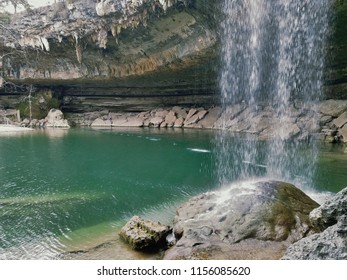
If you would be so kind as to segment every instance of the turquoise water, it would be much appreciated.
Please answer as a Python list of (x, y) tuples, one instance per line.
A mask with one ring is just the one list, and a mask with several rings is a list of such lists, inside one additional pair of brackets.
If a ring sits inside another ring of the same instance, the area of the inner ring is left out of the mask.
[[(200, 132), (183, 133), (183, 130), (169, 133), (147, 130), (119, 131), (72, 130), (59, 132), (26, 134), (18, 136), (0, 136), (0, 256), (12, 257), (10, 253), (15, 252), (15, 257), (29, 256), (27, 251), (36, 250), (29, 247), (38, 243), (37, 247), (41, 247), (42, 240), (50, 240), (55, 248), (61, 244), (55, 244), (55, 236), (67, 236), (82, 229), (102, 225), (107, 228), (109, 224), (120, 222), (136, 214), (141, 215), (156, 208), (163, 216), (158, 218), (166, 222), (172, 218), (174, 209), (173, 205), (188, 197), (212, 188), (214, 180), (211, 165), (211, 141), (212, 134)], [(51, 248), (38, 248), (42, 258), (51, 256)]]
[[(194, 195), (216, 188), (217, 184), (215, 165), (215, 136), (213, 131), (189, 130), (155, 130), (147, 129), (125, 130), (94, 130), (72, 129), (62, 130), (40, 131), (28, 134), (8, 134), (0, 135), (0, 259), (44, 259), (57, 258), (57, 254), (69, 250), (80, 250), (88, 240), (88, 246), (97, 245), (101, 242), (115, 238), (117, 230), (134, 214), (168, 223), (172, 220), (176, 206)], [(344, 147), (322, 146), (315, 182), (316, 192), (331, 191), (335, 193), (347, 185), (347, 154), (344, 154)], [(254, 164), (255, 175), (262, 175), (262, 164)], [(235, 166), (235, 171), (243, 167)], [(231, 136), (230, 141), (235, 141)]]

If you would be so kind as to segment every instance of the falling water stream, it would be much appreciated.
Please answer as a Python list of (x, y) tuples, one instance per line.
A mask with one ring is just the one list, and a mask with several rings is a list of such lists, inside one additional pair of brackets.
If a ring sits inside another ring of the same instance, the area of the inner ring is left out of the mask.
[[(315, 130), (317, 117), (316, 102), (320, 97), (322, 90), (322, 81), (324, 61), (324, 45), (328, 30), (329, 12), (330, 1), (286, 0), (233, 0), (224, 0), (222, 6), (224, 17), (221, 24), (222, 43), (220, 84), (222, 105), (225, 112), (221, 131), (217, 137), (218, 168), (220, 184), (223, 185), (237, 178), (244, 179), (251, 177), (263, 176), (296, 182), (305, 186), (311, 186), (318, 150), (311, 140), (304, 126), (310, 125), (310, 132)], [(227, 129), (234, 116), (241, 113), (248, 115), (244, 124), (248, 133), (236, 143), (230, 139)], [(266, 144), (260, 144), (254, 141), (256, 128), (264, 121), (270, 123), (270, 141)], [(306, 123), (300, 127), (296, 122), (298, 117), (305, 117)], [(291, 140), (291, 130), (298, 134), (295, 140)], [(268, 145), (265, 149), (259, 149), (259, 145)], [(305, 148), (305, 156), (301, 156), (303, 151), (297, 152)]]

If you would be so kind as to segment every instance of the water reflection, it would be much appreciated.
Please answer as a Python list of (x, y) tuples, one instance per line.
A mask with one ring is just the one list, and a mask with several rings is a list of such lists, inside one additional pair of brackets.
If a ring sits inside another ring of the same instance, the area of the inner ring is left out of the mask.
[(67, 129), (51, 128), (46, 128), (46, 129), (42, 131), (49, 137), (52, 138), (61, 138), (65, 136), (69, 133), (69, 130)]

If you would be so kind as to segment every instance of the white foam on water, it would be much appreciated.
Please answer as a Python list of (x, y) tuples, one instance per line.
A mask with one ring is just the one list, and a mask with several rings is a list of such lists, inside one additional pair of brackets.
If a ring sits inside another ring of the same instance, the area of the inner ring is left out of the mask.
[(186, 149), (193, 152), (202, 153), (211, 153), (211, 151), (206, 149), (192, 148), (188, 148)]
[(146, 139), (152, 141), (156, 142), (162, 140), (160, 138), (148, 137), (146, 137)]

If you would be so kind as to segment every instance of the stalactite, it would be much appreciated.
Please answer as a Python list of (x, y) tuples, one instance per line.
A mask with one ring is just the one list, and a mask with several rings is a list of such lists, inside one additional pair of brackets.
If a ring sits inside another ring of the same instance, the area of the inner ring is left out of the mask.
[(76, 54), (78, 62), (81, 64), (83, 60), (83, 53), (81, 45), (78, 43), (76, 43)]
[(103, 28), (101, 28), (98, 34), (98, 40), (99, 48), (103, 48), (106, 49), (107, 47), (108, 40), (107, 31)]
[(73, 35), (75, 39), (75, 45), (77, 61), (81, 64), (83, 60), (83, 53), (82, 48), (80, 43), (78, 34), (75, 34)]

